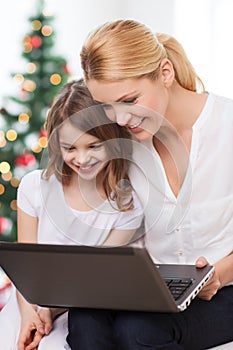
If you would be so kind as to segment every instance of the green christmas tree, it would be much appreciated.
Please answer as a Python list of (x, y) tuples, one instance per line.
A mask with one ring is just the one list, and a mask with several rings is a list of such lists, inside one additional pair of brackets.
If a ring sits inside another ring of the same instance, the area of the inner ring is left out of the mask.
[(23, 39), (23, 49), (22, 56), (25, 60), (25, 71), (12, 74), (12, 79), (16, 81), (19, 85), (19, 92), (17, 97), (12, 96), (6, 99), (6, 106), (2, 106), (0, 113), (0, 240), (5, 241), (15, 241), (17, 237), (16, 223), (17, 211), (17, 204), (16, 200), (17, 188), (23, 175), (29, 171), (39, 167), (43, 152), (47, 145), (47, 139), (44, 124), (47, 112), (55, 95), (64, 83), (66, 83), (70, 73), (67, 62), (63, 57), (53, 54), (55, 43), (55, 32), (53, 26), (54, 17), (46, 13), (43, 0), (39, 0), (37, 10), (35, 16), (29, 17), (30, 29)]

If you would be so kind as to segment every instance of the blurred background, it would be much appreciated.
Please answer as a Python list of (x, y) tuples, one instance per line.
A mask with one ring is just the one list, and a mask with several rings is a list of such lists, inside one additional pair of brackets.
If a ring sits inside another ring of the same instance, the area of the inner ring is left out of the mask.
[[(233, 11), (233, 0), (145, 0), (141, 1), (129, 0), (64, 0), (45, 0), (47, 10), (55, 17), (54, 26), (56, 30), (56, 51), (67, 59), (73, 76), (77, 77), (81, 75), (79, 60), (79, 53), (83, 42), (89, 31), (103, 22), (123, 18), (132, 18), (143, 22), (155, 32), (166, 32), (175, 36), (183, 45), (189, 57), (197, 71), (205, 83), (207, 89), (226, 96), (233, 97), (233, 92), (231, 86), (231, 63), (233, 59), (233, 47), (231, 43), (232, 39), (233, 27), (232, 15)], [(0, 38), (1, 48), (1, 54), (0, 75), (1, 79), (0, 90), (0, 102), (7, 93), (11, 93), (17, 87), (10, 77), (11, 72), (23, 69), (24, 62), (20, 56), (22, 49), (22, 39), (29, 27), (27, 20), (35, 11), (37, 0), (8, 0), (1, 4)]]
[[(187, 54), (198, 74), (204, 83), (207, 91), (211, 91), (227, 97), (233, 98), (232, 82), (233, 75), (232, 71), (233, 53), (232, 39), (233, 27), (232, 15), (233, 11), (233, 0), (145, 0), (141, 1), (129, 0), (19, 0), (9, 0), (1, 3), (0, 40), (1, 47), (0, 83), (0, 241), (13, 241), (17, 240), (16, 223), (16, 214), (17, 210), (16, 195), (20, 180), (25, 173), (39, 167), (41, 156), (47, 144), (47, 138), (43, 127), (47, 111), (53, 98), (62, 85), (68, 80), (82, 77), (79, 55), (83, 43), (88, 33), (103, 22), (119, 19), (134, 19), (144, 23), (154, 32), (164, 32), (175, 36), (182, 44)], [(1, 295), (7, 291), (10, 284), (6, 277), (0, 270), (0, 308), (5, 299)]]

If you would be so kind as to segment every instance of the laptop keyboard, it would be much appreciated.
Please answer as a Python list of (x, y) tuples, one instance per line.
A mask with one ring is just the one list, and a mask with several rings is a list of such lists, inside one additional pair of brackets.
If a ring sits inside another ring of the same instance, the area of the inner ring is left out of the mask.
[(164, 280), (168, 287), (175, 300), (179, 299), (185, 292), (190, 286), (193, 282), (193, 279), (189, 278), (177, 279), (169, 279), (165, 278)]

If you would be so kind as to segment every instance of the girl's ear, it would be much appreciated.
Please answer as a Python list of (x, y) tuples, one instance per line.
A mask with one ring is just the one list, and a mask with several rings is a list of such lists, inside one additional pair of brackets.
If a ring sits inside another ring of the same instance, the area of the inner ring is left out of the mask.
[(175, 76), (175, 74), (172, 62), (169, 59), (165, 58), (161, 61), (161, 62), (160, 66), (161, 70), (162, 79), (164, 86), (168, 88), (169, 87), (171, 86), (174, 80)]

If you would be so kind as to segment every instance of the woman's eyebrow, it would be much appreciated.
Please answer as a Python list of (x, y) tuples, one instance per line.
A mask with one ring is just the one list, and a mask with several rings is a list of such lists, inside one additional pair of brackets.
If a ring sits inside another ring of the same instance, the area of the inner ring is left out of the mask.
[(137, 91), (133, 91), (128, 93), (127, 93), (122, 96), (116, 100), (116, 102), (120, 102), (125, 99), (128, 98), (129, 98), (137, 94)]
[[(137, 95), (138, 92), (137, 91), (134, 91), (127, 93), (123, 95), (114, 102), (120, 102), (125, 99), (128, 98), (133, 97), (131, 96)], [(95, 103), (100, 104), (104, 104), (106, 103), (96, 100), (94, 100)]]

